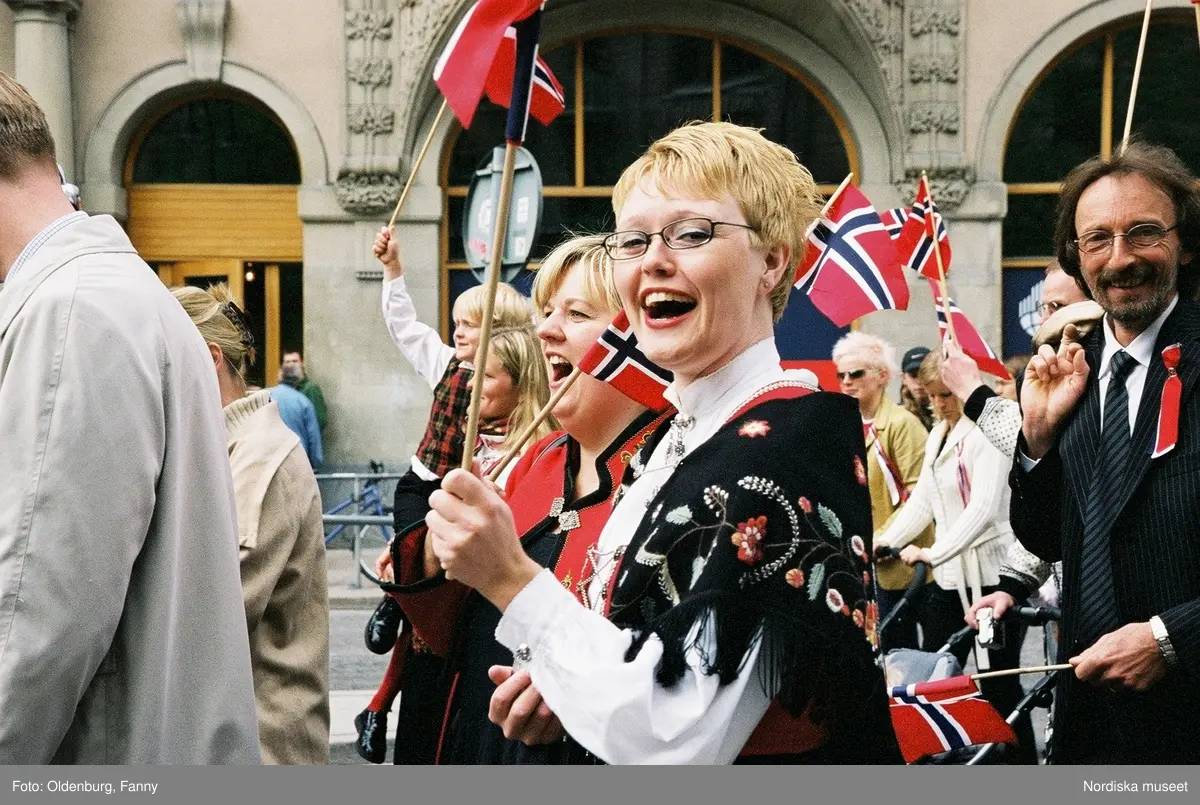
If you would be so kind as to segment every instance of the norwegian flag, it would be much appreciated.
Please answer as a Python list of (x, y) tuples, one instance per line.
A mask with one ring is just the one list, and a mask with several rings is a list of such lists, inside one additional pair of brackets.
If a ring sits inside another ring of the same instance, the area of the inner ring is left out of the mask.
[(627, 396), (652, 410), (662, 411), (670, 405), (662, 394), (673, 378), (672, 373), (654, 364), (638, 349), (636, 336), (623, 310), (618, 314), (593, 346), (579, 363), (580, 369), (596, 378), (612, 385)]
[[(519, 21), (530, 17), (542, 7), (542, 0), (479, 0), (467, 12), (457, 27), (435, 65), (433, 78), (453, 112), (465, 128), (470, 126), (475, 112), (488, 84), (509, 28)], [(512, 70), (515, 75), (515, 57)]]
[(934, 233), (936, 229), (943, 270), (948, 274), (951, 261), (951, 251), (945, 223), (931, 196), (926, 177), (922, 176), (919, 182), (914, 203), (897, 239), (897, 250), (903, 263), (919, 273), (931, 279), (939, 279), (938, 263), (933, 251)]
[(947, 333), (947, 325), (945, 319), (945, 312), (948, 305), (953, 322), (955, 335), (964, 353), (973, 359), (981, 370), (1003, 379), (1012, 379), (1010, 374), (996, 355), (979, 334), (951, 297), (947, 296), (944, 304), (939, 281), (928, 280), (932, 292), (938, 319), (939, 335), (944, 341)]
[(810, 233), (805, 256), (797, 271), (795, 286), (808, 294), (817, 308), (838, 327), (846, 326), (859, 317), (877, 310), (908, 309), (909, 289), (892, 240), (874, 207), (858, 188), (848, 184)]
[[(565, 95), (561, 85), (541, 56), (535, 59), (529, 114), (544, 125), (549, 125), (565, 108)], [(517, 32), (515, 27), (510, 26), (506, 31), (485, 83), (484, 92), (493, 103), (506, 108), (510, 103), (517, 58)]]
[(908, 764), (926, 756), (975, 745), (994, 743), (1017, 743), (1017, 738), (1013, 730), (990, 703), (983, 699), (975, 682), (969, 676), (963, 675), (935, 681), (895, 687), (891, 691), (890, 715), (903, 757)]
[(910, 216), (910, 210), (906, 208), (892, 208), (880, 212), (880, 218), (889, 234), (893, 240), (898, 238), (903, 228), (904, 224)]

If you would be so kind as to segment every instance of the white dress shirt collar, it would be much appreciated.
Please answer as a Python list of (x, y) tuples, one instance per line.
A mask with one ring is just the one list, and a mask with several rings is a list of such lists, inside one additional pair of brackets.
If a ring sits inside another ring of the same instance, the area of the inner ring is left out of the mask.
[(674, 405), (680, 413), (702, 421), (722, 413), (732, 404), (738, 402), (750, 392), (784, 377), (773, 335), (752, 345), (719, 370), (686, 384), (674, 383), (664, 392), (665, 398)]
[(1116, 338), (1110, 315), (1104, 315), (1104, 344), (1098, 377), (1102, 383), (1109, 377), (1112, 356), (1123, 349), (1143, 368), (1148, 367), (1153, 356), (1154, 347), (1166, 319), (1176, 307), (1179, 298), (1177, 293), (1163, 312), (1126, 347), (1122, 347)]

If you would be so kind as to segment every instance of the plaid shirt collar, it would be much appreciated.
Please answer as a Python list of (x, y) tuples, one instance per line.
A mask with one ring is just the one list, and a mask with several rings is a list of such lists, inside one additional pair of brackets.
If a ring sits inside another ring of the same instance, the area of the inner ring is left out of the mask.
[(87, 218), (88, 213), (80, 211), (74, 211), (55, 220), (42, 230), (27, 244), (11, 266), (5, 279), (5, 284), (11, 284), (21, 269), (29, 260), (46, 242), (63, 229), (79, 220)]

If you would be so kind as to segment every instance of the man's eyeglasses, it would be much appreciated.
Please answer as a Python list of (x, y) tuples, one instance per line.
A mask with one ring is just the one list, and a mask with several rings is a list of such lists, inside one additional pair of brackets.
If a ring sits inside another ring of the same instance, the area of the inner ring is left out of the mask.
[(1125, 238), (1127, 246), (1132, 249), (1146, 249), (1155, 247), (1161, 244), (1169, 232), (1177, 228), (1178, 224), (1166, 227), (1151, 223), (1133, 225), (1126, 233), (1113, 233), (1101, 230), (1085, 232), (1073, 241), (1079, 252), (1090, 255), (1106, 253), (1111, 249), (1115, 238), (1121, 237)]
[(745, 224), (715, 221), (705, 218), (689, 218), (670, 223), (658, 232), (652, 233), (636, 230), (617, 231), (608, 235), (604, 240), (603, 245), (609, 256), (615, 260), (635, 259), (646, 253), (654, 236), (660, 236), (668, 247), (674, 250), (685, 250), (705, 245), (713, 239), (716, 226), (733, 226), (754, 231), (754, 227)]
[(1037, 308), (1037, 312), (1044, 317), (1048, 317), (1055, 313), (1059, 310), (1066, 306), (1064, 303), (1054, 302), (1041, 303)]
[(835, 373), (839, 382), (842, 382), (848, 379), (853, 380), (858, 380), (863, 378), (866, 374), (868, 370), (866, 369), (859, 369), (851, 371), (839, 371)]

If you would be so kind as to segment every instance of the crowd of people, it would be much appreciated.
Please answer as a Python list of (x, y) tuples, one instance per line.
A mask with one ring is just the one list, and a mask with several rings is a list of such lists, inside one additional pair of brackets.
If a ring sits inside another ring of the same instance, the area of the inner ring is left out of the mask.
[[(1193, 724), (1200, 711), (1200, 549), (1193, 537), (1200, 477), (1200, 316), (1192, 258), (1200, 249), (1200, 197), (1195, 178), (1170, 150), (1139, 143), (1080, 165), (1065, 180), (1055, 228), (1056, 259), (1043, 282), (1042, 325), (1010, 388), (992, 388), (953, 341), (903, 354), (878, 336), (852, 331), (833, 350), (841, 394), (781, 368), (773, 334), (822, 201), (812, 175), (788, 149), (741, 125), (699, 122), (670, 131), (626, 169), (613, 191), (614, 233), (569, 237), (542, 261), (529, 301), (502, 285), (492, 309), (486, 362), (477, 365), (485, 304), (480, 290), (457, 300), (453, 346), (417, 319), (393, 231), (381, 229), (373, 250), (383, 265), (382, 328), (434, 397), (427, 428), (394, 495), (395, 539), (376, 563), (386, 593), (366, 628), (369, 647), (391, 655), (377, 694), (356, 720), (362, 757), (385, 761), (387, 720), (398, 695), (396, 763), (902, 763), (880, 655), (889, 648), (934, 650), (988, 607), (996, 617), (1054, 586), (1063, 619), (1052, 757), (1058, 763), (1188, 763), (1200, 756)], [(165, 289), (112, 218), (79, 212), (62, 192), (45, 116), (20, 85), (0, 73), (0, 417), (0, 713), (0, 763), (320, 763), (329, 761), (328, 613), (320, 498), (315, 479), (325, 402), (306, 383), (300, 354), (284, 362), (280, 387), (254, 391), (245, 382), (255, 339), (226, 287)], [(674, 375), (656, 411), (576, 368), (603, 331), (623, 311), (646, 357)], [(1003, 646), (958, 645), (982, 670), (1016, 667), (1023, 635), (1015, 628)], [(878, 630), (923, 563), (933, 569), (906, 616)], [(1015, 676), (985, 681), (982, 693), (1006, 713), (1023, 693)], [(1031, 725), (1023, 722), (1009, 762), (1037, 762)], [(468, 400), (480, 383), (480, 437), (466, 445)]]

